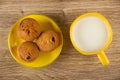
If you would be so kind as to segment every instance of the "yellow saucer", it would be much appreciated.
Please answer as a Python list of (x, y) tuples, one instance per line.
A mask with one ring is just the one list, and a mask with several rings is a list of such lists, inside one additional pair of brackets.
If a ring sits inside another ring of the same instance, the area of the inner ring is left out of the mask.
[[(33, 67), (31, 68), (39, 67), (48, 66), (46, 65), (50, 64), (59, 56), (62, 49), (63, 43), (63, 36), (61, 31), (57, 24), (50, 18), (46, 16), (42, 15), (29, 15), (27, 16), (26, 16), (18, 20), (12, 27), (8, 37), (8, 43), (9, 49), (11, 53), (11, 54), (16, 61), (21, 64), (27, 67)], [(50, 52), (44, 53), (46, 52), (40, 52), (40, 54), (38, 58), (32, 62), (26, 62), (18, 58), (17, 53), (17, 48), (21, 43), (25, 41), (18, 37), (17, 32), (17, 28), (20, 22), (24, 19), (26, 18), (32, 18), (36, 20), (42, 27), (43, 25), (42, 30), (43, 31), (48, 29), (52, 29), (60, 33), (61, 41), (60, 39), (60, 44), (57, 48)]]

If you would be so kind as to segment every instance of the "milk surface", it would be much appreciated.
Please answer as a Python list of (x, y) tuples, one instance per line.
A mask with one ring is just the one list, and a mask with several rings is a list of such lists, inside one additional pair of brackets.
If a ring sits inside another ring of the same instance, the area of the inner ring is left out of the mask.
[(85, 17), (79, 20), (74, 27), (72, 33), (73, 39), (78, 48), (79, 48), (84, 51), (89, 52), (95, 52), (99, 50), (104, 47), (109, 37), (109, 34), (108, 29), (106, 25), (102, 20), (97, 17), (93, 16), (87, 16), (89, 17)]

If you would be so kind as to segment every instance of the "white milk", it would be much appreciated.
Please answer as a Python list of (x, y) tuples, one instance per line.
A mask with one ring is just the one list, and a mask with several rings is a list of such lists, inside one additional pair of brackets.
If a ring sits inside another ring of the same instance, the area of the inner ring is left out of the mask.
[(82, 50), (88, 52), (94, 52), (100, 50), (102, 48), (103, 48), (107, 41), (109, 37), (108, 29), (106, 25), (102, 20), (97, 17), (93, 16), (88, 16), (90, 17), (85, 17), (82, 19), (78, 21), (78, 24), (77, 22), (73, 29), (72, 35), (75, 43), (77, 46), (78, 47)]

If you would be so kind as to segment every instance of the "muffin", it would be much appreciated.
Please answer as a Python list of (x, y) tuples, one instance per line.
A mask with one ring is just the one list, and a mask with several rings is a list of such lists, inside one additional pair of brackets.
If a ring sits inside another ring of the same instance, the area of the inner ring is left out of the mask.
[(27, 41), (23, 43), (17, 48), (17, 53), (19, 58), (23, 60), (28, 62), (31, 61), (35, 60), (39, 55), (39, 50), (38, 46), (34, 43), (29, 41)]
[(58, 34), (58, 33), (52, 30), (48, 30), (44, 32), (40, 35), (40, 36), (37, 41), (37, 44), (40, 50), (45, 52), (49, 52), (56, 48), (59, 44), (60, 42), (60, 38)]
[(18, 28), (18, 36), (23, 39), (27, 41), (31, 41), (35, 39), (39, 36), (41, 32), (39, 23), (35, 20), (31, 18), (27, 18), (23, 20), (22, 20), (19, 25)]

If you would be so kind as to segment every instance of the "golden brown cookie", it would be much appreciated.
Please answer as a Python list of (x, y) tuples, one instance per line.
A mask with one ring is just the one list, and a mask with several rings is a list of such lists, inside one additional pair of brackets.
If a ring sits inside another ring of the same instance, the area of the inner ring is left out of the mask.
[(21, 21), (19, 26), (18, 27), (18, 36), (23, 39), (28, 41), (32, 41), (33, 40), (39, 36), (41, 32), (39, 23), (35, 20), (31, 18), (27, 18)]
[(46, 30), (48, 31), (43, 32), (40, 37), (39, 37), (37, 41), (37, 45), (38, 45), (41, 51), (47, 52), (51, 51), (56, 48), (59, 44), (60, 42), (60, 38), (58, 34), (59, 33), (54, 32), (56, 31), (50, 30)]
[(27, 61), (27, 62), (35, 60), (39, 55), (39, 48), (38, 47), (35, 43), (29, 41), (22, 43), (17, 49), (17, 51), (18, 57), (25, 61)]

